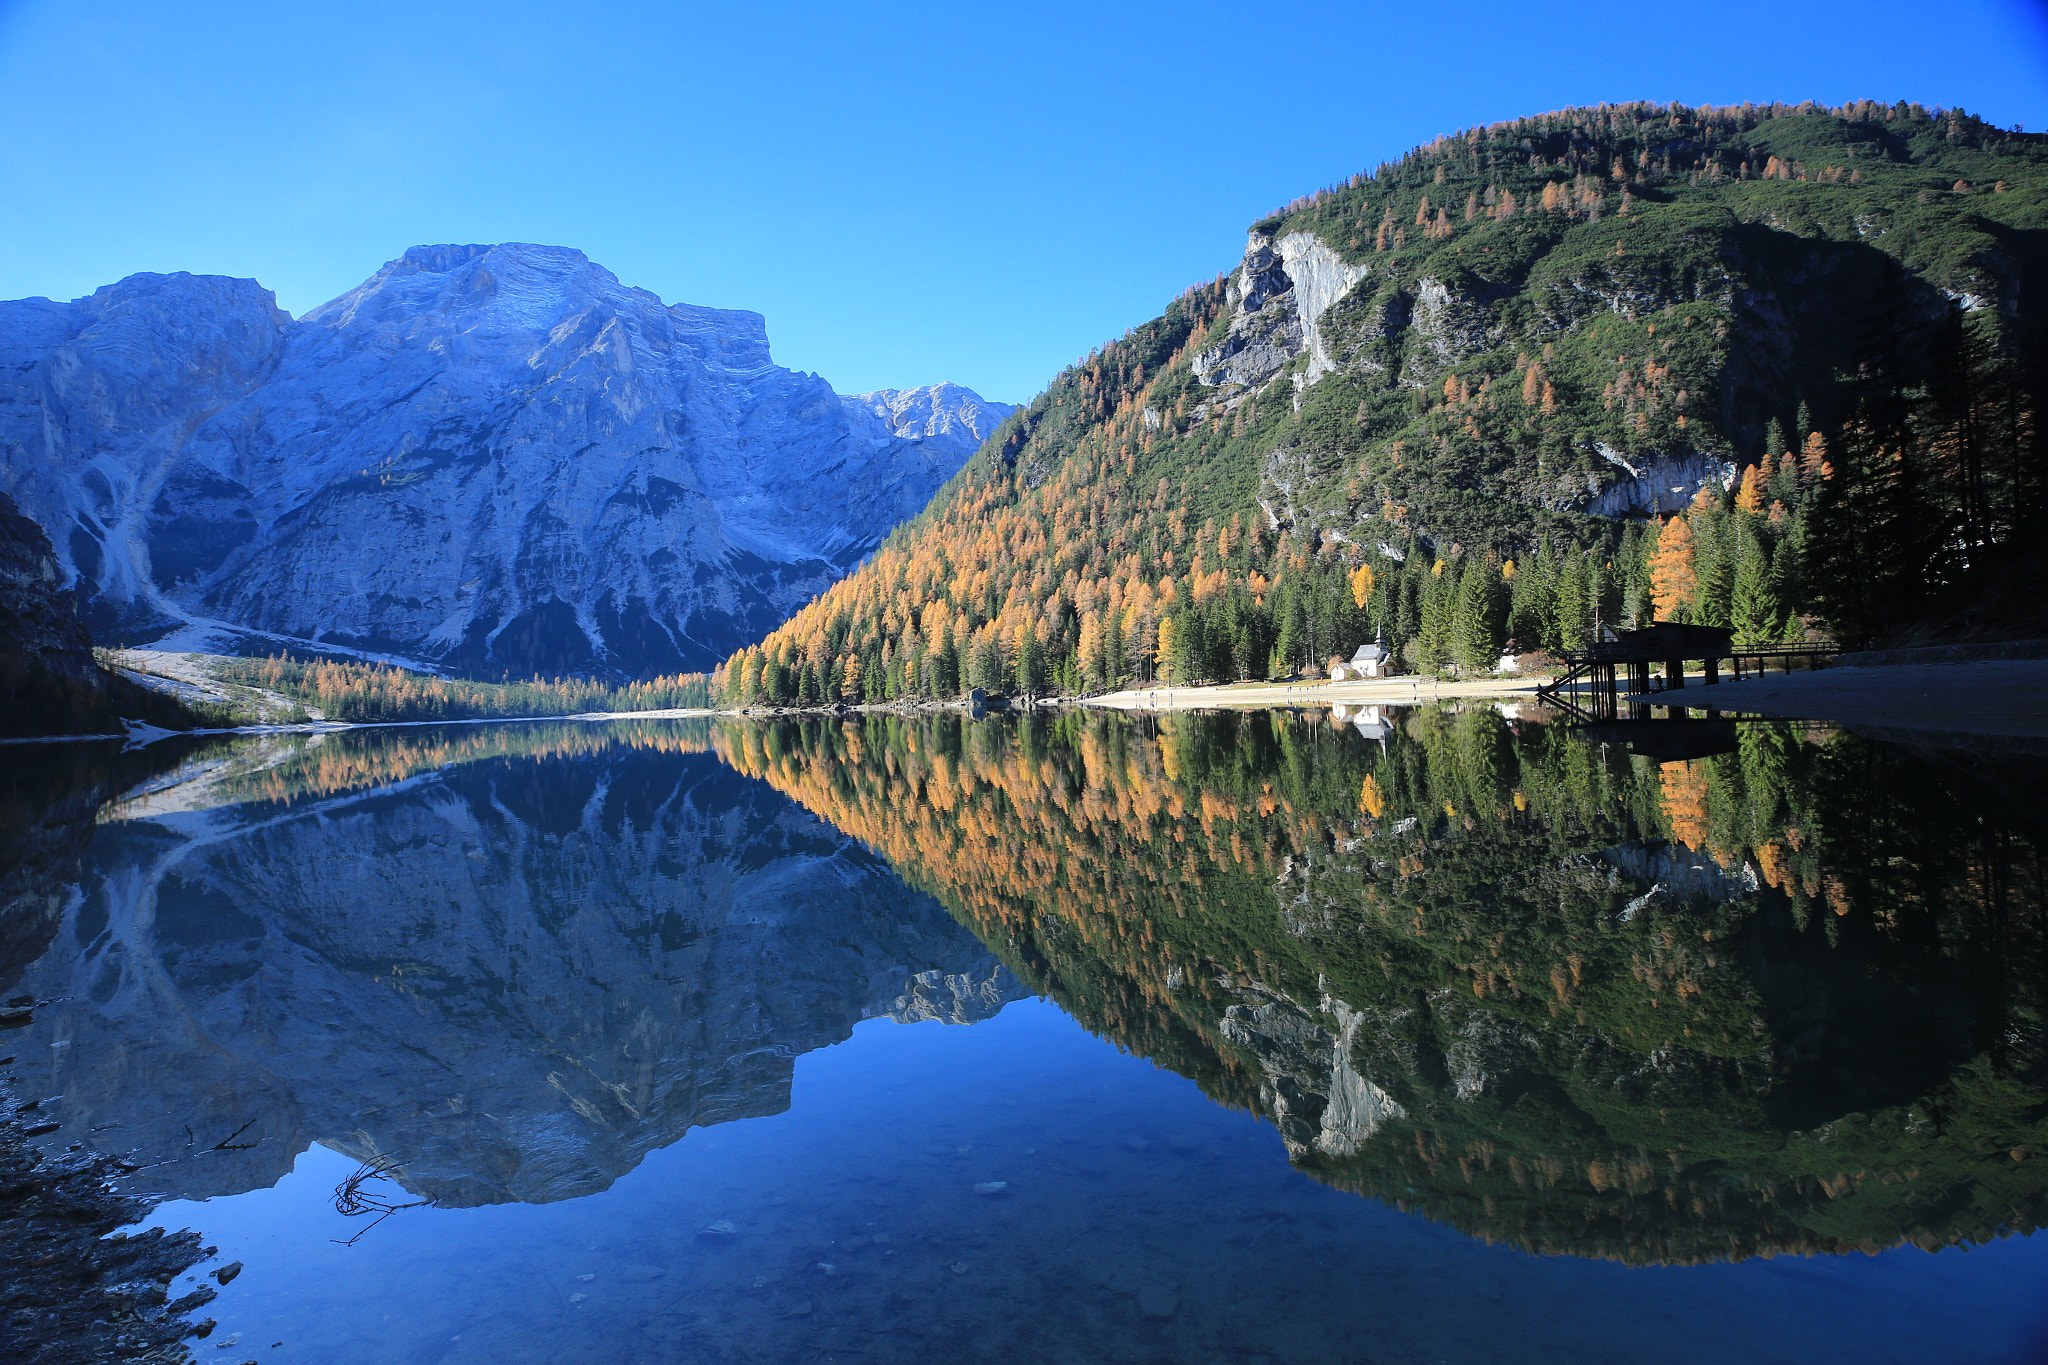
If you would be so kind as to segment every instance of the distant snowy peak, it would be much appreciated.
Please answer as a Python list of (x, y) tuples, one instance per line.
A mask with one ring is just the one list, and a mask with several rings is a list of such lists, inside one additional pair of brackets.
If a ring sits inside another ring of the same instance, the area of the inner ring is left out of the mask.
[(969, 389), (947, 382), (911, 389), (888, 389), (841, 397), (848, 410), (874, 424), (879, 434), (900, 439), (939, 440), (972, 453), (1017, 406), (982, 398)]

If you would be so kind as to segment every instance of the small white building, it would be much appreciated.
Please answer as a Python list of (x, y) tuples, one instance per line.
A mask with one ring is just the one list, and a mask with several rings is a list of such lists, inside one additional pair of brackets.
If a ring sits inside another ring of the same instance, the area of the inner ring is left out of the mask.
[(1387, 675), (1389, 652), (1379, 641), (1360, 646), (1348, 662), (1337, 664), (1331, 668), (1330, 675), (1332, 682), (1353, 679), (1381, 678)]

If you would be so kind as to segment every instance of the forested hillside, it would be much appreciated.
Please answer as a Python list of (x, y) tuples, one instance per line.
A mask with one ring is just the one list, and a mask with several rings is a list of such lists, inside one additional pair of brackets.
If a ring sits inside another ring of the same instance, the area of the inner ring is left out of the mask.
[(1732, 625), (1746, 638), (1877, 638), (2001, 570), (2037, 536), (2043, 502), (2041, 307), (2028, 283), (2048, 266), (2048, 137), (1999, 129), (1960, 112), (1866, 103), (1849, 106), (1614, 106), (1564, 111), (1449, 136), (1256, 223), (1242, 265), (1065, 370), (865, 565), (719, 673), (730, 701), (858, 701), (988, 690), (1092, 690), (1124, 681), (1227, 679), (1310, 671), (1380, 632), (1412, 668), (1490, 669), (1500, 652), (1574, 647), (1594, 625), (1677, 618)]

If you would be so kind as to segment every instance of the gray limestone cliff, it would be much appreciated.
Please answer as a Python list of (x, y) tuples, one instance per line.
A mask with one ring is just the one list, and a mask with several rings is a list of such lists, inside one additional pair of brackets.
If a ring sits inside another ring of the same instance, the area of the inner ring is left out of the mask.
[(1303, 387), (1337, 368), (1326, 337), (1318, 324), (1324, 313), (1371, 272), (1366, 265), (1349, 265), (1311, 233), (1291, 233), (1276, 239), (1256, 230), (1250, 236), (1242, 264), (1228, 285), (1232, 313), (1227, 338), (1197, 355), (1192, 364), (1199, 381), (1220, 390), (1216, 401), (1227, 410), (1301, 354), (1309, 358), (1300, 380)]
[(768, 630), (868, 552), (951, 476), (1010, 409), (952, 385), (842, 397), (823, 380), (775, 365), (759, 314), (665, 303), (564, 247), (415, 246), (356, 288), (294, 321), (255, 281), (178, 274), (136, 275), (69, 304), (37, 299), (0, 303), (0, 484), (51, 537), (67, 585), (76, 580), (88, 624), (107, 641), (245, 634), (420, 659), (474, 672), (647, 674), (705, 667)]

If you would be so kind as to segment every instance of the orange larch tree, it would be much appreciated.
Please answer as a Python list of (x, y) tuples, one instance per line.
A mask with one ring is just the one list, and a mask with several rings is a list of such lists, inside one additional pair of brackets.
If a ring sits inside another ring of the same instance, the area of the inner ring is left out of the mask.
[(1695, 539), (1684, 515), (1676, 515), (1665, 521), (1659, 529), (1651, 559), (1652, 596), (1657, 618), (1664, 620), (1682, 619), (1682, 614), (1689, 614), (1698, 594)]

